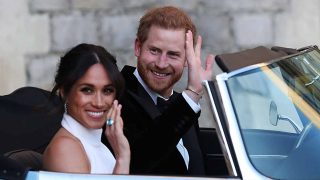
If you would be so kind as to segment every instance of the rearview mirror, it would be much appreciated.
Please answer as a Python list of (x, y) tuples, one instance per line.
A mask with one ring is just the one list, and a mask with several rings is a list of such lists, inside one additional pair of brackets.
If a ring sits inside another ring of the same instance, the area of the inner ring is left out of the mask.
[(275, 102), (273, 101), (271, 101), (269, 111), (269, 120), (272, 125), (277, 126), (278, 120), (278, 115), (277, 106)]
[(302, 130), (290, 117), (279, 114), (278, 113), (277, 106), (275, 102), (273, 101), (271, 101), (269, 111), (269, 119), (270, 123), (274, 126), (277, 126), (279, 120), (288, 121), (292, 126), (296, 132), (296, 133), (300, 134)]

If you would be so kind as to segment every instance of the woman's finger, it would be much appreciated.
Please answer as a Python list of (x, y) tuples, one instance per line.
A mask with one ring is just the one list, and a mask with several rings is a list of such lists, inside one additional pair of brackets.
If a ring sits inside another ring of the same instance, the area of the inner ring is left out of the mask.
[(123, 129), (123, 121), (121, 117), (121, 112), (122, 106), (120, 103), (118, 106), (118, 118), (119, 116), (118, 121), (120, 125), (121, 129)]
[(112, 111), (110, 117), (111, 121), (112, 119), (112, 123), (113, 124), (109, 125), (109, 129), (113, 130), (114, 128), (115, 123), (117, 119), (116, 118), (116, 114), (118, 101), (116, 99), (113, 103), (112, 107)]
[(115, 122), (114, 126), (115, 130), (115, 136), (117, 136), (117, 138), (121, 138), (121, 136), (123, 133), (123, 127), (121, 115), (121, 107), (123, 106), (119, 105), (116, 107), (115, 118), (116, 119)]
[(108, 111), (107, 115), (107, 119), (105, 120), (108, 120), (111, 116), (111, 114), (113, 110), (113, 106), (112, 105)]

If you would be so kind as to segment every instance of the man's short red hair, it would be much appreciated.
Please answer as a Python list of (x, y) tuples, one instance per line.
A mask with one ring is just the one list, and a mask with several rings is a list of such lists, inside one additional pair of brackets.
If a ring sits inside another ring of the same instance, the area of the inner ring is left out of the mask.
[(186, 33), (188, 31), (186, 30), (191, 30), (193, 34), (194, 44), (196, 41), (196, 28), (191, 19), (184, 11), (175, 7), (169, 6), (164, 6), (166, 7), (155, 8), (148, 11), (140, 20), (140, 22), (137, 33), (137, 39), (142, 43), (143, 43), (147, 40), (149, 31), (152, 25), (153, 26), (157, 26), (166, 29), (185, 29)]

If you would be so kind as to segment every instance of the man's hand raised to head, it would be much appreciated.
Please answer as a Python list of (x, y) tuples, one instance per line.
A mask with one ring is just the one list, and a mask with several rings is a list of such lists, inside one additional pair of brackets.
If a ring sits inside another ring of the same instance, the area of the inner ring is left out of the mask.
[(191, 98), (196, 102), (198, 102), (201, 97), (203, 89), (202, 84), (201, 85), (202, 80), (208, 80), (212, 78), (212, 66), (214, 58), (213, 54), (208, 55), (206, 59), (205, 68), (202, 67), (201, 62), (201, 50), (202, 40), (201, 36), (198, 37), (197, 42), (194, 49), (193, 44), (193, 35), (192, 33), (189, 29), (186, 35), (186, 56), (188, 68), (188, 83), (186, 91), (185, 91), (188, 95)]

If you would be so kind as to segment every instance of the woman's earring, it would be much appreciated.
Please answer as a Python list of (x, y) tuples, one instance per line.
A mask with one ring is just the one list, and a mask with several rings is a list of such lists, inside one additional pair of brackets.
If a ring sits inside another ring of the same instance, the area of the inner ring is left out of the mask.
[(68, 109), (67, 106), (68, 106), (66, 101), (64, 105), (65, 113), (68, 113)]

